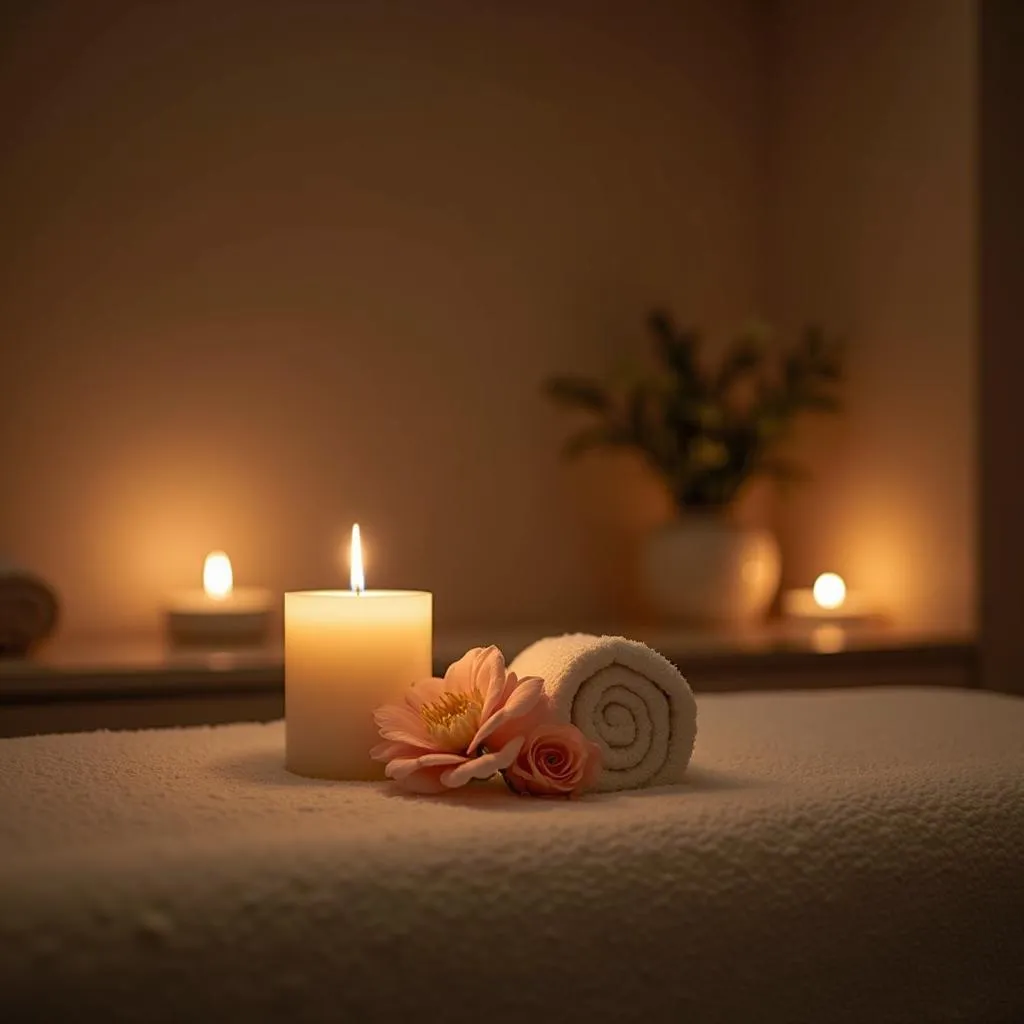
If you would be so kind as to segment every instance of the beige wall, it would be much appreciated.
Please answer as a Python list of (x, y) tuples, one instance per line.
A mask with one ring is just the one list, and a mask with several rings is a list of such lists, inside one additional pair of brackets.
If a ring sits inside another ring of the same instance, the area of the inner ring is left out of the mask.
[(805, 584), (825, 568), (836, 568), (909, 626), (967, 628), (973, 624), (975, 593), (975, 100), (975, 14), (970, 0), (782, 0), (771, 28), (771, 98), (768, 289), (777, 318), (790, 323), (812, 316), (851, 335), (849, 413), (842, 424), (819, 429), (809, 447), (817, 452), (819, 483), (798, 493), (782, 513), (788, 581)]
[[(759, 19), (752, 5), (706, 0), (669, 3), (308, 2), (192, 0), (154, 4), (67, 1), (5, 4), (0, 25), (0, 101), (4, 132), (0, 179), (0, 330), (4, 384), (0, 420), (0, 552), (39, 570), (63, 592), (69, 634), (155, 629), (161, 595), (196, 580), (205, 551), (222, 546), (234, 557), (237, 581), (282, 589), (342, 583), (334, 552), (355, 518), (367, 537), (369, 584), (433, 588), (438, 623), (572, 621), (628, 604), (627, 556), (613, 523), (657, 515), (648, 491), (584, 516), (581, 503), (608, 494), (585, 470), (564, 474), (554, 455), (564, 424), (538, 397), (538, 381), (552, 369), (602, 365), (614, 342), (638, 340), (641, 312), (656, 298), (713, 327), (736, 321), (758, 300), (761, 165)], [(939, 345), (943, 379), (959, 381), (961, 308), (945, 286), (954, 269), (935, 254), (936, 292), (952, 303), (910, 322), (916, 347)], [(936, 85), (958, 105), (962, 57), (940, 32), (924, 64), (955, 58)], [(928, 235), (929, 213), (950, 201), (945, 188), (914, 213), (915, 251), (948, 242), (946, 230)], [(905, 334), (896, 316), (852, 324), (882, 346)], [(949, 405), (932, 387), (917, 404), (940, 420)], [(898, 276), (882, 301), (900, 310), (905, 283)], [(886, 434), (868, 411), (862, 448)], [(896, 193), (876, 213), (899, 212), (911, 168)], [(961, 459), (960, 448), (931, 456), (930, 469)], [(887, 251), (892, 229), (863, 255)], [(926, 495), (942, 503), (948, 490), (935, 484)]]

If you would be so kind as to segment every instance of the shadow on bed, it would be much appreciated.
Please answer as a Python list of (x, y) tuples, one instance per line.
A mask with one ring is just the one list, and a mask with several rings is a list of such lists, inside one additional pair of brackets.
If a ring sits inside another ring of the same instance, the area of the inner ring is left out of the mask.
[(272, 749), (260, 750), (252, 750), (242, 755), (236, 755), (210, 766), (218, 776), (234, 780), (252, 782), (270, 786), (295, 788), (330, 787), (339, 784), (331, 780), (310, 778), (297, 775), (285, 770), (283, 750), (276, 747)]
[[(288, 772), (284, 767), (282, 751), (275, 749), (254, 750), (221, 762), (213, 767), (217, 774), (230, 779), (277, 787), (301, 788), (338, 786), (336, 781), (302, 777)], [(691, 793), (759, 788), (765, 783), (692, 765), (688, 770), (684, 782), (679, 785), (601, 794), (588, 798), (588, 802), (599, 800), (604, 803), (627, 799), (633, 800), (677, 791), (681, 797)], [(498, 809), (506, 811), (513, 809), (536, 811), (555, 806), (564, 806), (565, 801), (515, 798), (499, 779), (475, 785), (444, 795), (446, 802), (485, 810)], [(388, 785), (382, 789), (382, 795), (396, 799), (420, 800), (425, 798), (406, 793), (394, 786)]]

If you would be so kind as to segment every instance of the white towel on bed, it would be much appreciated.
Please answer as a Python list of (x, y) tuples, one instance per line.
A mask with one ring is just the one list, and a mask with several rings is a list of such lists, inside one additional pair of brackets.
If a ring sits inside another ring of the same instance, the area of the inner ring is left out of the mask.
[(546, 691), (564, 716), (602, 749), (603, 767), (596, 786), (601, 792), (680, 782), (692, 754), (697, 729), (696, 704), (691, 689), (676, 667), (660, 654), (639, 642), (620, 637), (573, 634), (542, 639), (521, 652), (509, 666), (521, 676), (542, 676)]

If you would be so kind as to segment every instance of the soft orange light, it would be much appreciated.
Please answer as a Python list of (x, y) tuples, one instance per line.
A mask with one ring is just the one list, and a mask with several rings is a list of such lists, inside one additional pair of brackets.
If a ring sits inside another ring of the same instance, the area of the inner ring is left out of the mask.
[(220, 601), (230, 595), (233, 589), (233, 575), (231, 563), (227, 555), (222, 551), (214, 551), (206, 556), (203, 571), (203, 587), (207, 596)]
[(365, 577), (364, 573), (360, 531), (359, 524), (353, 524), (352, 531), (350, 553), (350, 583), (352, 592), (362, 593), (365, 589)]
[(819, 575), (813, 585), (812, 593), (815, 603), (821, 608), (831, 610), (842, 606), (846, 598), (846, 586), (842, 577), (832, 572)]
[(811, 635), (811, 646), (818, 653), (826, 654), (837, 653), (844, 649), (846, 642), (846, 633), (842, 626), (831, 624), (822, 624), (814, 628)]

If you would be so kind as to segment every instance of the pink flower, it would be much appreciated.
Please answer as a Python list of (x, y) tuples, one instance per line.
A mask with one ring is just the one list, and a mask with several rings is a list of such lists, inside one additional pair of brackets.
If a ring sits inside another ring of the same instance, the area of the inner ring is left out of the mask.
[(549, 720), (542, 721), (534, 727), (519, 750), (513, 762), (503, 773), (506, 783), (517, 793), (539, 796), (564, 796), (575, 797), (593, 786), (601, 769), (601, 751), (597, 745), (588, 740), (575, 725)]
[(540, 701), (543, 681), (537, 677), (518, 679), (515, 673), (507, 671), (501, 650), (493, 646), (473, 649), (449, 667), (443, 679), (431, 678), (414, 684), (403, 705), (384, 705), (373, 714), (383, 741), (369, 752), (374, 759), (387, 762), (385, 774), (409, 791), (420, 793), (440, 793), (463, 785), (473, 779), (489, 777), (511, 765), (522, 746), (528, 725), (523, 719)]

